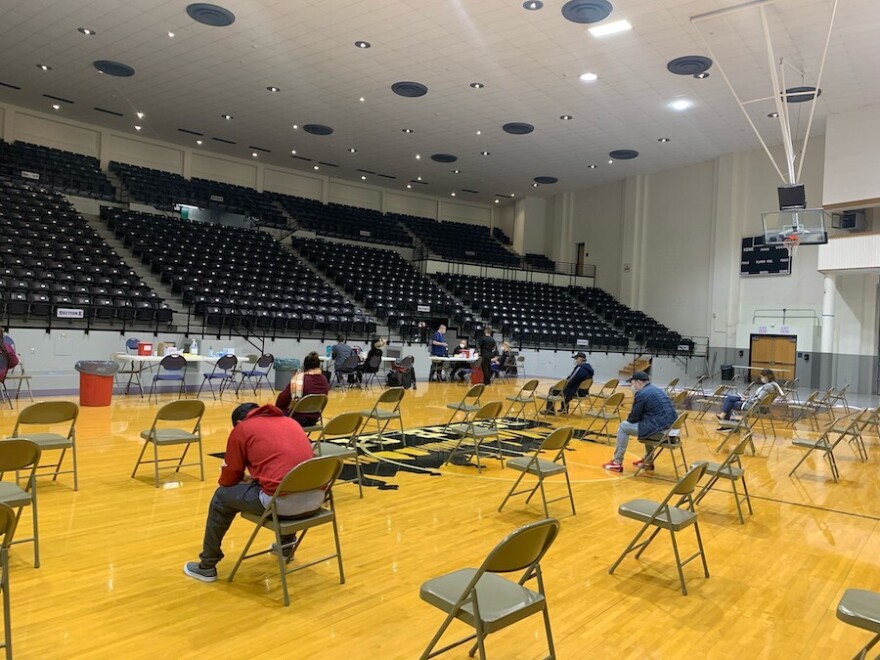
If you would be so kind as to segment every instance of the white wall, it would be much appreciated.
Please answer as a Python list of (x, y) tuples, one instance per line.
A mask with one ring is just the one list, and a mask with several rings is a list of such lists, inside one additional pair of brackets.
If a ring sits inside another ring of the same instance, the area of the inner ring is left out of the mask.
[(372, 187), (335, 181), (331, 180), (329, 185), (328, 198), (332, 201), (336, 203), (376, 210), (381, 210), (382, 206), (382, 191)]
[(577, 243), (584, 242), (587, 255), (584, 262), (596, 266), (596, 285), (615, 296), (620, 296), (621, 247), (623, 222), (624, 181), (619, 181), (608, 185), (577, 192), (572, 195), (572, 210), (571, 233), (567, 240), (556, 244), (552, 256), (555, 260), (572, 262), (576, 260), (575, 247)]
[(880, 104), (829, 115), (826, 121), (825, 177), (823, 191), (825, 205), (847, 206), (851, 207), (880, 204)]
[(113, 156), (111, 160), (164, 171), (182, 175), (184, 170), (184, 149), (163, 145), (154, 141), (139, 139), (117, 134), (109, 134), (108, 150)]

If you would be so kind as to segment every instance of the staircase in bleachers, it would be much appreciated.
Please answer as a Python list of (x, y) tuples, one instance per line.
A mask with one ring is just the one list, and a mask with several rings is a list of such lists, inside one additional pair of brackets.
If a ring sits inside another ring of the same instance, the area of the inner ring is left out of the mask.
[(118, 254), (103, 241), (69, 202), (56, 192), (0, 176), (0, 292), (4, 315), (18, 317), (17, 321), (35, 321), (58, 325), (57, 310), (62, 309), (81, 311), (84, 320), (80, 321), (71, 314), (66, 315), (64, 323), (91, 323), (95, 321), (133, 323), (171, 323), (172, 312), (160, 297), (146, 285)]
[(291, 243), (299, 253), (360, 304), (375, 312), (376, 317), (398, 332), (404, 340), (417, 340), (426, 319), (449, 317), (455, 313), (455, 303), (445, 291), (415, 269), (395, 251), (365, 247), (316, 239), (293, 238)]
[(277, 336), (300, 336), (304, 334), (345, 332), (363, 336), (376, 332), (376, 324), (353, 303), (326, 283), (264, 232), (103, 207), (101, 214), (107, 225), (132, 253), (177, 294), (203, 326), (209, 326), (218, 332), (260, 332)]
[(20, 142), (8, 143), (0, 140), (0, 175), (31, 182), (42, 187), (49, 187), (60, 193), (109, 201), (116, 200), (116, 190), (101, 170), (98, 159), (83, 155), (43, 146)]
[(400, 214), (388, 214), (388, 216), (401, 222), (433, 253), (446, 260), (516, 268), (520, 266), (521, 261), (520, 257), (503, 246), (490, 234), (487, 227), (448, 221), (436, 221), (426, 218)]

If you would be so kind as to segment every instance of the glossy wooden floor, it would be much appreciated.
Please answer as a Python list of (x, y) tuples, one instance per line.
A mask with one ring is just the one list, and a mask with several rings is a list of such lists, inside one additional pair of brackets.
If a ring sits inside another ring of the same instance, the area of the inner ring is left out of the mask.
[[(30, 545), (15, 546), (11, 559), (14, 643), (17, 658), (218, 658), (251, 657), (324, 658), (417, 658), (443, 617), (419, 598), (419, 585), (426, 579), (460, 567), (477, 565), (509, 530), (541, 517), (539, 509), (514, 500), (499, 514), (497, 508), (515, 474), (494, 463), (480, 476), (470, 469), (451, 468), (438, 476), (401, 472), (392, 479), (398, 490), (367, 489), (361, 501), (353, 484), (339, 484), (337, 499), (347, 582), (339, 586), (333, 564), (325, 563), (291, 576), (291, 607), (283, 607), (274, 562), (266, 557), (247, 562), (231, 585), (224, 579), (252, 527), (237, 520), (228, 534), (218, 583), (202, 584), (182, 575), (183, 562), (198, 558), (207, 504), (215, 488), (220, 461), (206, 455), (206, 481), (200, 482), (192, 468), (180, 478), (166, 472), (164, 487), (156, 490), (146, 469), (142, 479), (128, 478), (140, 447), (138, 432), (149, 427), (156, 408), (138, 397), (117, 397), (110, 408), (82, 408), (78, 429), (80, 491), (74, 493), (69, 480), (39, 484), (43, 567), (34, 570)], [(578, 514), (572, 517), (563, 502), (550, 506), (563, 522), (560, 536), (545, 560), (545, 575), (558, 658), (611, 657), (810, 658), (851, 657), (870, 637), (835, 620), (835, 606), (847, 586), (880, 590), (880, 482), (877, 478), (878, 439), (867, 436), (870, 463), (860, 464), (844, 445), (838, 451), (842, 481), (836, 485), (822, 460), (807, 461), (796, 479), (786, 476), (801, 454), (790, 446), (791, 431), (781, 431), (777, 439), (758, 440), (759, 456), (744, 459), (755, 512), (742, 526), (737, 523), (732, 496), (723, 489), (708, 496), (698, 509), (712, 578), (705, 579), (696, 563), (685, 567), (690, 595), (680, 595), (668, 537), (660, 536), (641, 560), (626, 559), (612, 576), (607, 570), (639, 526), (615, 513), (620, 502), (639, 497), (661, 499), (670, 487), (671, 463), (661, 458), (655, 476), (634, 478), (629, 461), (642, 446), (634, 443), (623, 475), (607, 474), (600, 465), (612, 456), (609, 447), (579, 440), (570, 456)], [(406, 427), (446, 422), (445, 403), (461, 397), (462, 385), (424, 384), (406, 395), (404, 412)], [(546, 651), (542, 628), (537, 618), (489, 638), (488, 651), (492, 658), (541, 658)], [(224, 450), (234, 401), (209, 401), (204, 427), (206, 452)], [(716, 459), (714, 423), (689, 423), (688, 459)], [(328, 414), (369, 407), (377, 392), (332, 393)], [(299, 553), (303, 561), (319, 555), (332, 542), (328, 531), (314, 531)], [(16, 411), (0, 411), (0, 433), (11, 432)], [(510, 394), (515, 385), (499, 384), (484, 401)], [(680, 536), (685, 553), (694, 546), (691, 531)], [(445, 657), (467, 657), (464, 649)]]

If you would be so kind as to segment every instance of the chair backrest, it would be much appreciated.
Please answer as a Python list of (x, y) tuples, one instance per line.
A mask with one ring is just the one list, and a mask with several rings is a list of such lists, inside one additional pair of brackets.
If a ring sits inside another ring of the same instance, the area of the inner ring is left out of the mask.
[(382, 392), (377, 399), (377, 404), (387, 404), (392, 403), (399, 404), (405, 394), (406, 390), (402, 387), (391, 387)]
[(667, 431), (667, 435), (671, 430), (672, 431), (680, 430), (684, 424), (689, 414), (688, 410), (680, 413), (674, 422), (672, 423)]
[(271, 354), (263, 354), (257, 359), (256, 364), (257, 367), (268, 370), (274, 362), (274, 356)]
[(711, 394), (712, 398), (716, 398), (723, 397), (726, 393), (729, 387), (725, 385), (719, 385), (716, 389), (712, 395)]
[(414, 361), (414, 356), (406, 356), (400, 360), (397, 364), (397, 368), (401, 370), (406, 370), (412, 368)]
[(553, 430), (541, 443), (539, 451), (558, 452), (562, 452), (569, 443), (573, 435), (574, 431), (573, 427), (560, 427)]
[(624, 392), (616, 392), (608, 397), (603, 403), (602, 408), (607, 410), (608, 412), (612, 412), (618, 409), (622, 404), (625, 397)]
[(309, 394), (297, 400), (290, 412), (291, 416), (295, 414), (322, 414), (328, 402), (328, 396), (324, 394)]
[(382, 361), (382, 356), (378, 355), (374, 355), (368, 360), (367, 364), (368, 368), (372, 371), (378, 371)]
[(568, 379), (561, 379), (555, 383), (551, 388), (550, 392), (560, 392), (564, 389), (568, 382)]
[(690, 495), (696, 487), (697, 483), (703, 475), (706, 468), (706, 464), (698, 464), (691, 467), (672, 488), (670, 495)]
[(48, 425), (69, 422), (75, 423), (79, 412), (79, 406), (75, 403), (67, 401), (51, 401), (32, 404), (20, 412), (11, 436), (16, 436), (20, 424)]
[(154, 423), (160, 421), (178, 421), (194, 419), (197, 425), (205, 411), (205, 405), (203, 401), (199, 400), (195, 400), (183, 399), (165, 404), (157, 411)]
[(705, 383), (708, 378), (706, 374), (699, 376), (695, 384), (695, 387), (700, 387)]
[(673, 390), (678, 384), (680, 379), (678, 378), (673, 378), (669, 383), (666, 388), (666, 391), (669, 392)]
[(215, 365), (215, 370), (228, 371), (232, 370), (237, 366), (238, 360), (236, 356), (232, 354), (227, 354), (218, 359)]
[(338, 477), (343, 467), (343, 458), (334, 456), (325, 456), (312, 458), (301, 463), (293, 468), (285, 475), (276, 489), (273, 500), (282, 495), (305, 492), (314, 490), (331, 488), (334, 482)]
[(536, 379), (533, 379), (526, 382), (521, 388), (518, 396), (522, 397), (533, 396), (534, 392), (537, 388), (540, 382)]
[(354, 371), (358, 367), (360, 363), (360, 359), (358, 355), (353, 352), (349, 357), (345, 359), (338, 369), (340, 371)]
[(34, 472), (39, 462), (41, 451), (40, 447), (32, 441), (19, 438), (10, 438), (0, 441), (0, 474), (9, 471), (22, 470), (30, 466)]
[(673, 407), (677, 409), (683, 406), (687, 398), (690, 393), (685, 390), (676, 393), (672, 399)]
[(489, 420), (494, 420), (498, 418), (501, 413), (501, 410), (503, 406), (502, 402), (498, 401), (490, 402), (483, 405), (474, 415), (471, 419), (472, 421)]
[(139, 339), (135, 338), (128, 338), (125, 343), (125, 347), (127, 352), (132, 351), (137, 351), (139, 342)]
[(180, 355), (167, 355), (159, 363), (160, 368), (169, 371), (178, 371), (185, 370), (187, 365), (186, 359)]
[(584, 390), (588, 392), (591, 388), (593, 384), (593, 379), (589, 378), (581, 382), (576, 393), (576, 396), (580, 396), (580, 390)]
[(619, 383), (619, 379), (614, 378), (605, 382), (600, 390), (610, 389), (608, 390), (614, 390), (618, 387)]
[(3, 537), (1, 547), (6, 550), (12, 542), (17, 522), (16, 512), (8, 505), (4, 503), (0, 503), (0, 533)]
[(331, 436), (351, 436), (357, 434), (363, 424), (363, 415), (358, 412), (351, 412), (338, 415), (324, 424), (320, 438)]
[(485, 384), (479, 383), (471, 386), (465, 395), (462, 402), (473, 398), (475, 406), (478, 402), (483, 393), (485, 388)]
[(558, 535), (560, 524), (558, 520), (551, 518), (530, 523), (515, 530), (506, 536), (489, 554), (478, 572), (505, 573), (527, 569), (539, 563)]

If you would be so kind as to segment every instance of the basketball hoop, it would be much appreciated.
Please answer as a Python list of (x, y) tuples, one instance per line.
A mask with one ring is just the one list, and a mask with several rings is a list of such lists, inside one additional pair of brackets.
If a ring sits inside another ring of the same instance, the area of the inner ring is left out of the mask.
[(790, 234), (784, 238), (783, 243), (783, 247), (788, 251), (789, 258), (793, 257), (796, 253), (800, 243), (799, 235), (795, 234)]

